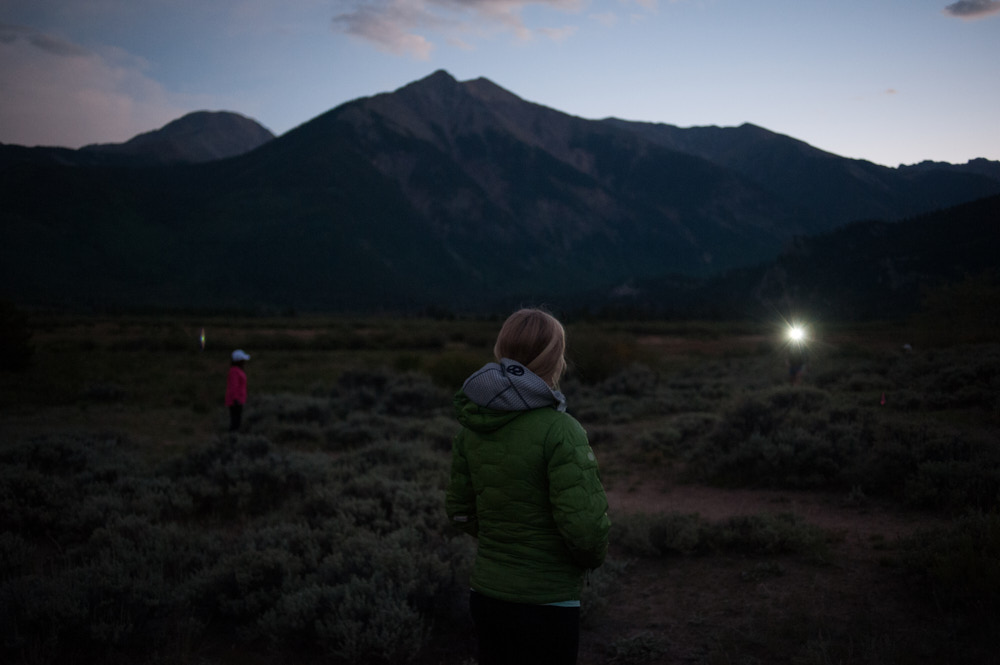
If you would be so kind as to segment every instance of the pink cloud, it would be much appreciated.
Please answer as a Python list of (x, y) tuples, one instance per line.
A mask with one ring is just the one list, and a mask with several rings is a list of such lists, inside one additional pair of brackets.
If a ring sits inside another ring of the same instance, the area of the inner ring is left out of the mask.
[(139, 133), (159, 127), (182, 114), (179, 108), (170, 103), (162, 87), (144, 75), (145, 62), (116, 49), (107, 49), (99, 54), (57, 37), (22, 26), (0, 25), (0, 89), (4, 91), (4, 100), (0, 107), (0, 142), (24, 145), (45, 145), (77, 148), (88, 143), (125, 141)]
[(577, 12), (582, 6), (582, 0), (390, 0), (367, 2), (361, 0), (333, 19), (334, 28), (371, 42), (378, 48), (391, 53), (404, 54), (421, 59), (428, 59), (434, 45), (426, 35), (440, 36), (449, 44), (459, 44), (463, 48), (472, 48), (468, 36), (497, 31), (512, 33), (517, 39), (527, 40), (540, 36), (559, 41), (565, 40), (576, 31), (575, 27), (533, 29), (528, 27), (521, 16), (521, 11), (530, 6), (545, 6), (566, 12)]
[(427, 60), (434, 46), (426, 38), (413, 32), (423, 21), (420, 15), (397, 6), (384, 8), (380, 11), (370, 7), (362, 7), (352, 12), (334, 17), (334, 26), (340, 26), (345, 33), (367, 40), (380, 49), (395, 54), (407, 54), (422, 60)]

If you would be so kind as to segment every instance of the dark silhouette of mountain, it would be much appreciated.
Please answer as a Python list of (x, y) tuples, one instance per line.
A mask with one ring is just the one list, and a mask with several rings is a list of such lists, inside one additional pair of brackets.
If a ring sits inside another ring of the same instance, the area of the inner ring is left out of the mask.
[(907, 317), (917, 312), (925, 295), (932, 290), (971, 278), (983, 278), (994, 283), (1000, 277), (996, 255), (1000, 242), (1000, 196), (993, 196), (895, 223), (880, 221), (858, 221), (819, 236), (797, 238), (777, 259), (760, 265), (738, 269), (707, 279), (662, 278), (635, 284), (628, 292), (604, 301), (607, 309), (653, 316), (728, 318), (764, 318), (795, 314), (827, 321), (890, 319)]
[(352, 102), (297, 130), (314, 146), (335, 130), (344, 136), (350, 150), (388, 179), (460, 266), (468, 266), (492, 280), (505, 280), (519, 292), (546, 281), (551, 289), (624, 279), (637, 273), (659, 273), (665, 269), (701, 273), (772, 253), (774, 242), (800, 230), (797, 216), (779, 199), (733, 173), (693, 156), (663, 149), (639, 138), (524, 101), (484, 79), (460, 83), (442, 71), (393, 93)]
[(957, 172), (972, 173), (982, 175), (993, 179), (1000, 180), (1000, 162), (979, 158), (968, 161), (965, 165), (954, 165), (942, 162), (926, 161), (912, 165), (900, 166), (900, 170), (906, 172), (925, 172), (947, 170)]
[(930, 289), (998, 268), (997, 249), (1000, 245), (1000, 196), (994, 196), (913, 218), (897, 224), (882, 222), (856, 222), (821, 236), (801, 239), (765, 270), (754, 289), (755, 298), (774, 307), (782, 306), (813, 309), (834, 320), (890, 318), (911, 314), (919, 305), (922, 294)]
[(660, 145), (699, 156), (714, 163), (734, 170), (806, 211), (812, 226), (810, 232), (824, 231), (851, 221), (866, 219), (895, 220), (950, 206), (996, 192), (995, 186), (1000, 180), (1000, 163), (981, 159), (962, 165), (931, 162), (895, 169), (856, 159), (846, 159), (813, 147), (801, 141), (749, 124), (731, 128), (709, 127), (680, 128), (664, 124), (638, 123), (608, 118), (607, 123), (636, 133)]
[[(0, 233), (0, 278), (15, 302), (104, 306), (219, 307), (376, 311), (442, 307), (455, 310), (490, 310), (524, 302), (578, 302), (579, 294), (606, 294), (671, 273), (688, 280), (767, 261), (800, 236), (832, 229), (858, 216), (894, 220), (940, 207), (937, 200), (971, 200), (1000, 192), (1000, 180), (944, 167), (905, 173), (823, 153), (792, 139), (747, 126), (734, 133), (692, 132), (684, 145), (657, 138), (662, 129), (581, 119), (526, 101), (482, 78), (461, 83), (443, 71), (396, 91), (348, 102), (245, 154), (223, 160), (136, 168), (112, 161), (68, 165), (52, 160), (0, 158), (0, 200), (4, 200)], [(809, 186), (836, 210), (830, 213), (793, 188)], [(80, 150), (90, 158), (110, 159), (108, 151)], [(737, 167), (755, 155), (764, 169)], [(826, 177), (804, 177), (813, 162)]]
[(99, 153), (143, 157), (161, 164), (184, 162), (195, 163), (204, 162), (242, 155), (274, 139), (274, 134), (253, 120), (232, 112), (220, 112), (198, 111), (186, 115), (157, 130), (141, 134), (122, 144), (98, 144), (85, 146), (80, 150)]
[(32, 148), (0, 144), (0, 165), (27, 162), (83, 166), (141, 166), (207, 162), (242, 155), (274, 139), (274, 134), (253, 120), (232, 112), (197, 111), (186, 115), (156, 130), (138, 135), (126, 142), (117, 144), (92, 144), (76, 150), (44, 147)]

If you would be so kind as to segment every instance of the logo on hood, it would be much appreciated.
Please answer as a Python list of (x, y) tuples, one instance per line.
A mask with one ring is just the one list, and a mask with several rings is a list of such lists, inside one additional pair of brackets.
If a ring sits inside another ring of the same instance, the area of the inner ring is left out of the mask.
[(505, 372), (514, 376), (523, 376), (526, 370), (522, 367), (517, 365), (509, 365), (504, 367)]

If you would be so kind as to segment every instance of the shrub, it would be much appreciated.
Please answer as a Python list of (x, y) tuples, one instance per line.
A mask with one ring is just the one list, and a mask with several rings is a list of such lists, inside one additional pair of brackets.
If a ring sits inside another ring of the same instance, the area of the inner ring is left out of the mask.
[(916, 507), (962, 511), (970, 508), (984, 510), (1000, 505), (1000, 453), (988, 431), (958, 427), (933, 420), (899, 421), (883, 410), (877, 420), (872, 411), (836, 403), (827, 391), (785, 387), (748, 394), (726, 409), (712, 431), (692, 452), (687, 470), (688, 477), (723, 484), (809, 489), (863, 490), (867, 494), (893, 497)]
[(591, 626), (598, 622), (605, 613), (608, 607), (608, 599), (612, 595), (622, 576), (626, 574), (631, 564), (629, 560), (619, 560), (613, 557), (609, 556), (601, 566), (594, 570), (588, 572), (581, 596), (581, 606), (580, 621), (583, 626)]
[[(993, 409), (996, 403), (996, 391), (1000, 381), (1000, 344), (943, 349), (912, 358), (900, 358), (887, 372), (888, 376), (896, 386), (909, 391), (909, 399), (903, 402), (911, 408), (942, 410), (954, 408), (961, 409), (976, 408)], [(889, 405), (901, 406), (895, 398)]]
[(13, 445), (0, 451), (0, 527), (30, 537), (44, 537), (58, 543), (70, 542), (86, 536), (109, 519), (125, 510), (124, 500), (119, 490), (132, 486), (131, 479), (141, 468), (134, 458), (122, 449), (122, 442), (114, 436), (98, 437), (75, 434), (64, 434)]
[(905, 569), (914, 579), (913, 589), (920, 595), (934, 602), (943, 612), (956, 612), (968, 617), (996, 617), (1000, 609), (1000, 513), (973, 512), (959, 519), (949, 528), (923, 531), (901, 540), (899, 544), (901, 560)]
[(705, 434), (711, 431), (716, 425), (719, 419), (714, 413), (691, 412), (693, 413), (681, 413), (669, 420), (671, 428), (677, 431), (682, 441), (686, 441)]
[(1000, 464), (984, 465), (982, 459), (973, 456), (966, 459), (955, 459), (940, 461), (926, 461), (919, 464), (916, 469), (906, 480), (904, 495), (908, 503), (918, 507), (933, 508), (944, 508), (960, 512), (967, 509), (990, 510), (1000, 505)]
[(430, 444), (433, 448), (443, 452), (450, 452), (453, 440), (458, 431), (458, 427), (452, 415), (439, 414), (420, 421), (410, 421), (409, 426), (404, 427), (400, 433), (400, 438), (407, 440), (423, 440)]
[(44, 662), (64, 662), (70, 653), (83, 660), (107, 660), (110, 654), (129, 652), (151, 652), (170, 643), (176, 638), (176, 612), (184, 603), (186, 583), (191, 571), (214, 559), (212, 542), (171, 526), (159, 527), (137, 516), (114, 519), (106, 526), (96, 530), (89, 540), (67, 547), (65, 559), (42, 566), (35, 564), (32, 568), (53, 570), (44, 576), (30, 569), (0, 585), (0, 632), (8, 636), (3, 646), (9, 655), (44, 652)]
[(366, 410), (375, 413), (427, 417), (450, 407), (452, 394), (434, 385), (429, 376), (416, 373), (396, 374), (386, 371), (350, 370), (341, 375), (331, 397), (334, 411), (341, 418), (359, 410)]
[(253, 408), (250, 412), (247, 421), (254, 425), (254, 429), (265, 428), (280, 423), (325, 425), (332, 418), (332, 406), (329, 399), (303, 395), (289, 394), (280, 394), (276, 395), (262, 395), (254, 400)]
[(212, 445), (173, 462), (168, 468), (168, 473), (186, 494), (190, 496), (194, 510), (203, 514), (211, 513), (228, 517), (244, 514), (257, 515), (274, 509), (293, 496), (303, 491), (306, 481), (313, 473), (313, 468), (306, 457), (289, 455), (275, 448), (269, 440), (258, 436), (221, 439)]
[(793, 514), (765, 514), (750, 516), (736, 516), (717, 522), (710, 522), (696, 514), (663, 513), (654, 515), (639, 513), (618, 518), (612, 525), (614, 542), (618, 543), (625, 551), (636, 556), (657, 557), (725, 552), (752, 555), (767, 555), (793, 553), (819, 560), (824, 559), (827, 553), (827, 535), (819, 528), (806, 524)]
[(759, 555), (766, 554), (795, 553), (819, 560), (826, 559), (828, 536), (819, 528), (805, 523), (796, 515), (787, 513), (747, 516), (735, 516), (718, 523), (711, 532), (713, 548), (717, 550)]
[(682, 439), (681, 432), (671, 427), (665, 426), (645, 430), (640, 433), (637, 438), (638, 445), (643, 455), (642, 459), (648, 463), (676, 458), (678, 451), (677, 446)]
[(639, 364), (631, 364), (603, 380), (596, 388), (605, 395), (625, 395), (635, 397), (651, 394), (655, 392), (659, 379), (658, 375), (647, 366)]
[(338, 414), (342, 416), (354, 410), (371, 409), (379, 402), (380, 397), (389, 381), (390, 375), (385, 371), (347, 370), (339, 377), (333, 392), (331, 396)]
[(434, 357), (428, 364), (425, 371), (431, 378), (436, 385), (450, 392), (457, 391), (469, 376), (492, 358), (469, 351), (448, 351)]
[(337, 450), (347, 448), (353, 448), (381, 440), (390, 433), (390, 427), (386, 418), (378, 416), (366, 411), (350, 413), (341, 419), (334, 421), (325, 431), (325, 443), (330, 450)]
[(636, 353), (634, 338), (626, 335), (606, 332), (586, 327), (574, 327), (567, 330), (567, 355), (572, 375), (585, 384), (598, 384), (635, 361)]
[(346, 663), (406, 663), (412, 661), (421, 651), (427, 643), (428, 628), (419, 613), (407, 602), (396, 580), (378, 575), (367, 579), (355, 579), (338, 593), (331, 612), (317, 621), (317, 634), (320, 644), (331, 655)]
[(276, 649), (298, 644), (315, 644), (330, 657), (341, 663), (383, 663), (408, 662), (414, 659), (426, 645), (428, 631), (421, 615), (402, 599), (391, 582), (354, 579), (350, 584), (337, 586), (310, 585), (282, 597), (273, 609), (261, 618), (257, 626), (271, 641), (271, 646)]
[(396, 376), (386, 385), (385, 392), (378, 405), (378, 410), (390, 415), (405, 416), (417, 416), (424, 417), (438, 412), (445, 408), (450, 407), (451, 399), (450, 393), (434, 385), (430, 378), (421, 374), (409, 373)]
[[(384, 528), (381, 536), (363, 524), (350, 524), (338, 518), (332, 522), (324, 522), (317, 530), (338, 537), (326, 547), (312, 550), (312, 555), (302, 562), (300, 573), (282, 575), (285, 594), (277, 594), (267, 610), (259, 615), (256, 626), (275, 647), (314, 642), (329, 655), (343, 662), (385, 663), (409, 661), (425, 646), (441, 598), (453, 593), (454, 561), (447, 550), (428, 547), (426, 532), (420, 527)], [(343, 506), (345, 515), (357, 515), (356, 506)]]
[(136, 464), (117, 441), (69, 436), (11, 446), (1, 451), (0, 496), (4, 502), (0, 535), (0, 634), (4, 635), (0, 657), (9, 662), (68, 662), (72, 660), (142, 662), (185, 657), (184, 652), (205, 639), (237, 641), (247, 648), (272, 647), (284, 653), (302, 652), (305, 660), (321, 655), (339, 662), (402, 662), (419, 657), (433, 635), (467, 620), (464, 600), (474, 541), (452, 533), (441, 514), (448, 458), (417, 435), (413, 440), (381, 441), (338, 456), (282, 450), (261, 436), (224, 438), (171, 459), (159, 469)]
[(206, 619), (223, 622), (220, 628), (235, 630), (242, 640), (252, 640), (254, 633), (252, 627), (259, 616), (271, 611), (288, 591), (295, 588), (305, 570), (302, 557), (277, 547), (251, 542), (244, 542), (243, 548), (230, 551), (220, 558), (212, 567), (201, 574), (192, 591), (193, 600)]
[(619, 425), (633, 422), (649, 416), (656, 416), (660, 413), (656, 399), (651, 396), (644, 398), (635, 398), (624, 395), (614, 396), (596, 396), (592, 394), (584, 393), (569, 402), (568, 410), (585, 423), (601, 423)]
[(814, 388), (782, 387), (749, 395), (741, 399), (725, 411), (708, 437), (692, 454), (689, 472), (695, 477), (728, 484), (799, 488), (827, 488), (844, 487), (871, 441), (871, 434), (857, 412), (834, 406), (828, 393)]

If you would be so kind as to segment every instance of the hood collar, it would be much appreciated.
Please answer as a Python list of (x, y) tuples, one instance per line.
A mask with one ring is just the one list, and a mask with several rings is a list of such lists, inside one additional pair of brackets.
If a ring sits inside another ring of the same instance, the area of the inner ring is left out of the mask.
[(552, 389), (546, 382), (519, 362), (504, 358), (498, 363), (488, 363), (468, 378), (461, 389), (472, 402), (482, 407), (500, 411), (522, 411), (549, 406), (561, 411), (566, 411), (565, 398), (560, 391)]

